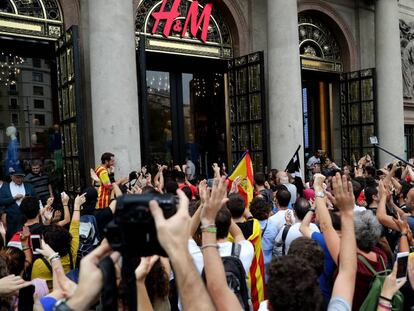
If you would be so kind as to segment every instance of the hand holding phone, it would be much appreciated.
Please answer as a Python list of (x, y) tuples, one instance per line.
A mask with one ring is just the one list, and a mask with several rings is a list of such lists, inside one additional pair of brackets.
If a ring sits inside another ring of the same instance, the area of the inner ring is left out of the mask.
[(41, 241), (40, 235), (32, 235), (30, 236), (31, 242), (31, 246), (33, 254), (38, 254), (40, 253), (36, 250), (41, 248), (41, 244), (40, 239)]
[(401, 282), (406, 280), (407, 276), (407, 269), (409, 253), (407, 252), (397, 253), (397, 272), (396, 279), (397, 277), (397, 282)]

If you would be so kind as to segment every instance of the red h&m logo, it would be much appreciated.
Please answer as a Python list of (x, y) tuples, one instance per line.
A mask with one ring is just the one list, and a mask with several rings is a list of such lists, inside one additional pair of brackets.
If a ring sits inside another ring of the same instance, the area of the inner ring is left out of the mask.
[(165, 37), (169, 37), (173, 31), (184, 37), (188, 28), (191, 35), (196, 38), (201, 28), (200, 40), (205, 43), (207, 41), (208, 29), (210, 23), (213, 4), (209, 3), (205, 5), (200, 16), (199, 15), (199, 1), (193, 1), (190, 6), (183, 26), (181, 20), (177, 20), (180, 16), (179, 8), (182, 0), (174, 0), (170, 12), (165, 9), (168, 0), (164, 0), (158, 12), (151, 13), (155, 21), (151, 34), (155, 34), (159, 26), (160, 21), (165, 20), (165, 24), (163, 34)]

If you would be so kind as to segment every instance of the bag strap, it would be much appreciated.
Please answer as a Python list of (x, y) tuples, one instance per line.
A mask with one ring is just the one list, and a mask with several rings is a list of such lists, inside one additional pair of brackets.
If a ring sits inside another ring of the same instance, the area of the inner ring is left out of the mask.
[(41, 259), (48, 269), (49, 271), (53, 273), (53, 271), (52, 267), (47, 259), (43, 257), (39, 258)]
[(232, 243), (231, 256), (234, 257), (239, 258), (240, 256), (241, 249), (241, 245), (237, 243)]
[(74, 266), (72, 254), (70, 249), (69, 251), (68, 255), (69, 253), (70, 265), (70, 270), (73, 270), (74, 268)]
[(368, 268), (373, 275), (377, 274), (377, 272), (372, 266), (366, 259), (364, 256), (360, 255), (358, 255), (358, 259)]
[(285, 240), (286, 242), (287, 235), (291, 226), (292, 225), (285, 225), (283, 230), (282, 237), (282, 255), (286, 255), (285, 250), (286, 252), (285, 248), (286, 250), (286, 245)]
[(261, 236), (263, 237), (264, 234), (267, 228), (268, 224), (268, 220), (267, 219), (266, 224), (263, 230), (262, 231)]

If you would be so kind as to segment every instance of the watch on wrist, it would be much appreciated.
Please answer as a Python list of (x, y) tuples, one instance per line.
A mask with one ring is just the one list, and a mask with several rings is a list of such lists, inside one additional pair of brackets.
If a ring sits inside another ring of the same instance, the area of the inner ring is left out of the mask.
[(72, 309), (68, 306), (67, 305), (65, 300), (59, 300), (56, 304), (54, 310), (59, 311), (73, 311), (73, 309)]
[(315, 194), (315, 198), (325, 198), (325, 193), (322, 191), (316, 191)]

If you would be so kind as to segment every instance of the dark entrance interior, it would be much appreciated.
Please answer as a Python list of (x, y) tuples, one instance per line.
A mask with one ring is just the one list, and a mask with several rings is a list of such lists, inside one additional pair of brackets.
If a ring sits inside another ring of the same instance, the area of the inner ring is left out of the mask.
[(141, 55), (139, 67), (140, 73), (140, 100), (142, 140), (141, 144), (143, 163), (151, 166), (157, 163), (178, 164), (185, 163), (186, 156), (190, 158), (196, 167), (197, 175), (206, 176), (211, 175), (211, 166), (214, 162), (227, 163), (226, 144), (226, 115), (225, 106), (226, 90), (224, 77), (227, 67), (227, 61), (213, 59), (147, 52), (145, 56), (145, 66), (143, 66), (143, 56)]
[(309, 157), (318, 150), (322, 150), (327, 155), (332, 157), (334, 146), (333, 140), (334, 138), (333, 127), (334, 115), (334, 101), (336, 97), (334, 94), (337, 90), (339, 83), (339, 74), (327, 73), (309, 70), (302, 70), (302, 93), (304, 132), (304, 142), (305, 158)]

